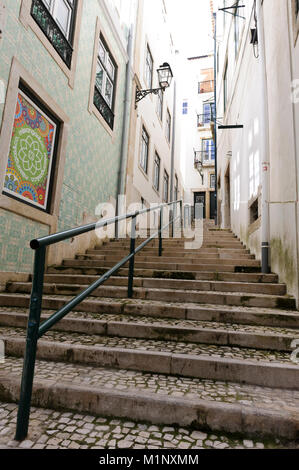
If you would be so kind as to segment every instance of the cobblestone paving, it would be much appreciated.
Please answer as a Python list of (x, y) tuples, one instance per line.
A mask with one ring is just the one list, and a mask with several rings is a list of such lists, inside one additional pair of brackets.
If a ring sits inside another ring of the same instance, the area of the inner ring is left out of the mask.
[[(134, 390), (137, 394), (143, 392), (157, 394), (161, 396), (182, 397), (192, 399), (215, 401), (229, 403), (237, 403), (244, 406), (251, 406), (279, 410), (284, 409), (299, 412), (299, 391), (284, 390), (211, 380), (183, 378), (161, 374), (155, 374), (105, 368), (84, 366), (62, 363), (42, 361), (36, 361), (35, 377), (37, 380), (48, 379), (65, 383), (79, 384), (100, 389), (110, 389), (124, 391)], [(4, 371), (9, 375), (16, 375), (21, 378), (23, 359), (6, 357), (5, 363), (0, 365), (0, 371)]]
[[(146, 339), (146, 340), (130, 338), (109, 337), (94, 335), (86, 335), (75, 333), (67, 333), (54, 331), (50, 331), (40, 340), (64, 342), (75, 345), (83, 345), (141, 350), (145, 351), (166, 352), (174, 354), (199, 355), (203, 355), (215, 358), (227, 358), (240, 359), (252, 361), (265, 361), (273, 363), (284, 363), (294, 365), (291, 359), (290, 353), (286, 353), (274, 351), (267, 351), (254, 349), (224, 346), (208, 345), (169, 341), (161, 341)], [(2, 327), (0, 330), (0, 337), (25, 337), (25, 330), (20, 328), (6, 328)]]
[[(244, 325), (218, 322), (194, 320), (185, 320), (162, 318), (163, 319), (146, 316), (133, 316), (121, 314), (107, 314), (83, 312), (72, 312), (66, 317), (69, 319), (71, 318), (96, 320), (106, 322), (125, 322), (139, 324), (145, 324), (153, 326), (160, 326), (188, 328), (196, 328), (213, 329), (228, 331), (232, 331), (253, 333), (262, 334), (264, 333), (279, 336), (284, 335), (292, 337), (299, 337), (299, 329), (284, 328), (265, 326)], [(2, 312), (9, 313), (15, 313), (28, 315), (28, 309), (20, 308), (6, 308), (2, 307), (0, 310), (0, 317)], [(44, 310), (42, 316), (48, 316), (56, 312), (53, 310)]]
[(37, 409), (32, 407), (29, 434), (26, 440), (20, 444), (13, 440), (16, 424), (17, 406), (14, 404), (0, 403), (0, 449), (4, 447), (32, 449), (109, 449), (148, 449), (233, 449), (296, 448), (296, 443), (276, 439), (270, 440), (251, 439), (246, 437), (238, 438), (229, 435), (196, 431), (183, 428), (175, 428), (171, 426), (159, 426), (134, 422), (118, 419), (108, 419), (94, 416), (68, 412), (61, 412), (45, 409)]

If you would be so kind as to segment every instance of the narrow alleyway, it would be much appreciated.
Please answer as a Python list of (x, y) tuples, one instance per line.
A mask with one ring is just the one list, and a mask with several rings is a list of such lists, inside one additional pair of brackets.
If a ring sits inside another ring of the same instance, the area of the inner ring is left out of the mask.
[[(294, 299), (287, 295), (285, 285), (280, 283), (277, 274), (260, 274), (260, 265), (231, 231), (214, 229), (210, 221), (204, 225), (204, 242), (201, 250), (187, 250), (182, 239), (164, 239), (163, 259), (157, 257), (157, 240), (136, 256), (134, 299), (127, 300), (127, 268), (122, 270), (63, 320), (39, 342), (35, 381), (32, 404), (37, 408), (32, 414), (27, 446), (78, 448), (95, 447), (175, 447), (179, 448), (292, 447), (298, 435), (299, 405), (298, 364), (292, 361), (292, 341), (298, 336), (299, 318)], [(6, 344), (6, 359), (0, 370), (2, 411), (1, 416), (0, 444), (13, 446), (16, 406), (4, 403), (18, 400), (31, 282), (11, 282), (0, 296), (0, 334)], [(65, 262), (60, 266), (49, 268), (45, 278), (43, 319), (123, 257), (129, 250), (129, 240), (112, 241)]]

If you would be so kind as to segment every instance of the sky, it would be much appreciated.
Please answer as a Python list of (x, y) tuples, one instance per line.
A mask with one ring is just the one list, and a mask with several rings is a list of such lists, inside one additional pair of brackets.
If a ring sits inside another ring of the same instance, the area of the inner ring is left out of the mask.
[(210, 5), (210, 0), (165, 0), (167, 10), (169, 19), (172, 26), (173, 36), (176, 47), (180, 52), (188, 57), (201, 55), (213, 51), (212, 28)]

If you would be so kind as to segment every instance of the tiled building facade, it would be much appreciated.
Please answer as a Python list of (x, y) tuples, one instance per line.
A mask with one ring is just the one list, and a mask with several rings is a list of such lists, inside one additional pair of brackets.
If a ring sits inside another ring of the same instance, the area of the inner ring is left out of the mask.
[[(30, 272), (32, 268), (32, 251), (29, 247), (29, 241), (34, 238), (96, 220), (95, 211), (99, 203), (115, 200), (121, 148), (126, 65), (127, 61), (126, 41), (109, 5), (103, 0), (55, 0), (51, 2), (40, 0), (1, 0), (1, 11), (0, 68), (0, 129), (0, 218), (1, 222), (0, 245), (1, 275), (11, 272)], [(89, 235), (72, 242), (61, 244), (58, 250), (50, 251), (48, 260), (50, 264), (58, 261), (64, 256), (73, 256), (92, 242)], [(32, 162), (22, 169), (17, 160), (17, 146), (29, 145), (36, 150), (39, 141), (41, 148), (39, 166), (32, 168)], [(57, 125), (55, 144), (51, 125), (53, 119)], [(61, 33), (68, 41), (61, 43)], [(95, 86), (98, 91), (95, 99)]]

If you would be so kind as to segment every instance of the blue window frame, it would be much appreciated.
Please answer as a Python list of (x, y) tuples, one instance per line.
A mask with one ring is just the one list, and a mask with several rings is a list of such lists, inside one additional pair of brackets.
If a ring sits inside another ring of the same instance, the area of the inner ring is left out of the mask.
[(207, 161), (215, 160), (215, 147), (213, 139), (204, 139), (202, 142), (202, 149), (204, 153), (204, 162)]

